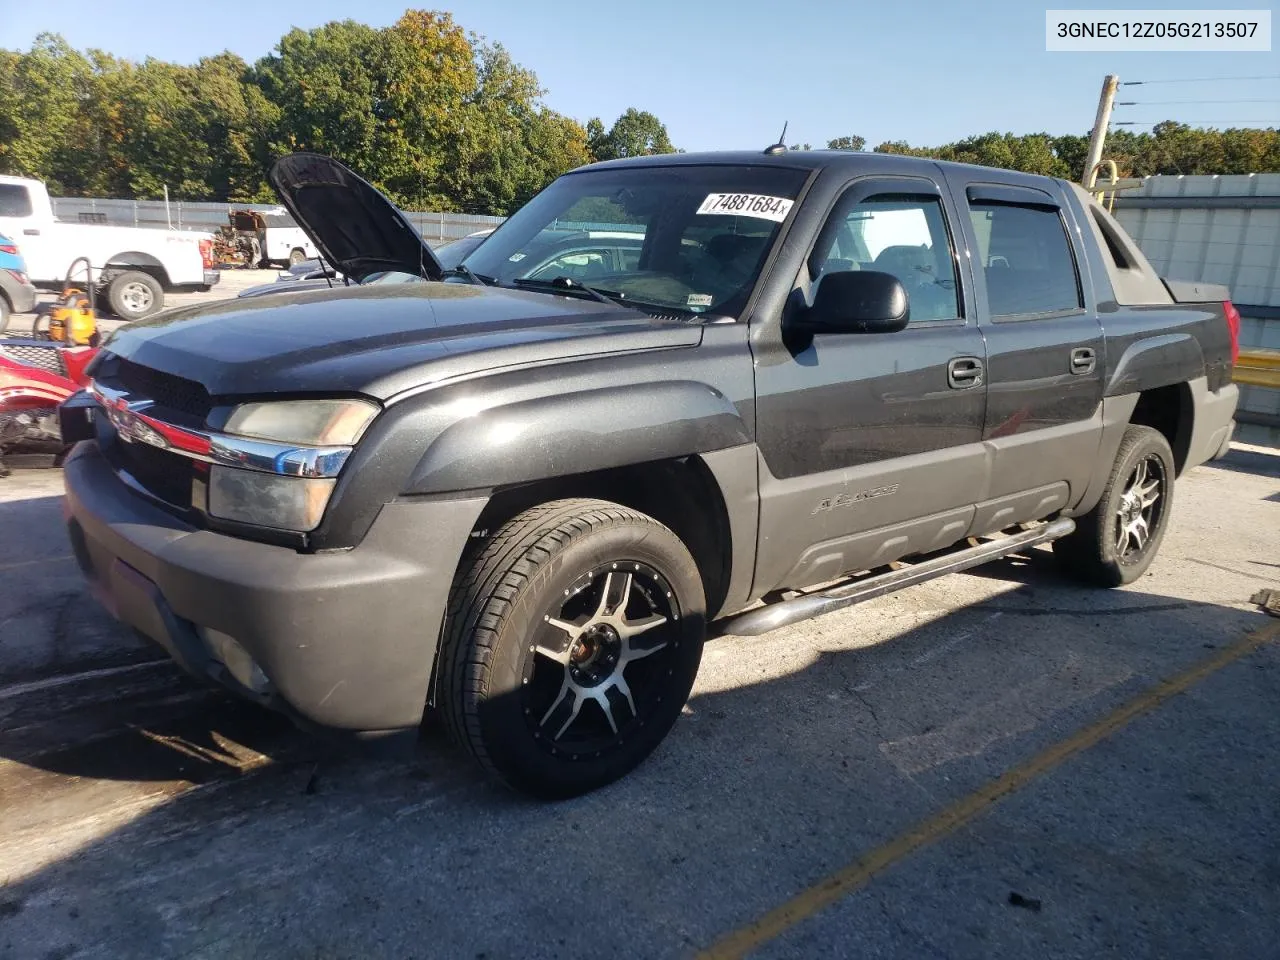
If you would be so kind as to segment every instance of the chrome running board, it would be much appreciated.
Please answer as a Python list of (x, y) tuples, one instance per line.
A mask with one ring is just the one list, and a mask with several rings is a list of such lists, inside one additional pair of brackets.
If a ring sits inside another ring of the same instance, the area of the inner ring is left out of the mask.
[(1061, 538), (1072, 532), (1077, 524), (1071, 518), (1060, 518), (1022, 531), (875, 575), (843, 584), (825, 591), (776, 602), (730, 618), (717, 632), (722, 635), (757, 636), (899, 590), (937, 577), (971, 568), (1031, 546)]

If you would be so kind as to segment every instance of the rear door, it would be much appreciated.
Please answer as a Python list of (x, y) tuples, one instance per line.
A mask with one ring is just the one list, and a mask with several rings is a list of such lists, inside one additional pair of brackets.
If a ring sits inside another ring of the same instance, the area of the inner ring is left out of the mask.
[(1055, 182), (1048, 182), (1045, 190), (950, 170), (952, 193), (965, 212), (962, 218), (974, 264), (975, 286), (987, 353), (988, 396), (983, 437), (992, 453), (991, 502), (980, 505), (974, 531), (978, 533), (1046, 515), (1073, 502), (1082, 494), (1092, 475), (1100, 438), (1104, 341), (1078, 228)]

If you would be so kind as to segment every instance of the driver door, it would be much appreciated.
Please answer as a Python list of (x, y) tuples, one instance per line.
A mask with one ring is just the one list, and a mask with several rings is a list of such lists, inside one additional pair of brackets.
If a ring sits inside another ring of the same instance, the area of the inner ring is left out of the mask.
[[(985, 349), (976, 321), (967, 260), (958, 257), (954, 238), (962, 236), (950, 198), (930, 178), (876, 177), (854, 181), (839, 194), (802, 267), (782, 317), (767, 318), (752, 339), (756, 360), (757, 440), (762, 457), (759, 555), (756, 591), (812, 585), (918, 553), (942, 548), (965, 537), (988, 484), (987, 456), (981, 441), (986, 407)], [(910, 296), (907, 328), (894, 333), (788, 333), (788, 313), (806, 308), (823, 276), (838, 270), (872, 270), (894, 274)]]

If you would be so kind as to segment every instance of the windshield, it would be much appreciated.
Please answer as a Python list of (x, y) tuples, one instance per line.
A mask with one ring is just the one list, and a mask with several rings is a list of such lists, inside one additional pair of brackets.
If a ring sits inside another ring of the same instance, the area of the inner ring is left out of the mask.
[(472, 235), (438, 245), (432, 249), (442, 266), (446, 270), (456, 268), (459, 263), (470, 254), (487, 238), (487, 234), (478, 236)]
[(770, 166), (676, 165), (670, 166), (591, 170), (562, 176), (504, 223), (463, 261), (466, 268), (487, 282), (560, 292), (584, 285), (637, 309), (737, 316), (742, 310), (779, 231), (807, 175), (805, 171)]

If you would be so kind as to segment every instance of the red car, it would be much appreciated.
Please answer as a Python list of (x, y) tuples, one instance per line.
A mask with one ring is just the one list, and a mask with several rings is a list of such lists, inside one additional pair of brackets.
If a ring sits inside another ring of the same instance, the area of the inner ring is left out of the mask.
[(98, 351), (92, 347), (66, 347), (57, 342), (17, 338), (0, 339), (0, 477), (9, 474), (3, 458), (20, 447), (32, 447), (38, 452), (52, 452), (58, 462), (64, 450), (58, 423), (57, 406), (88, 383), (84, 368)]

